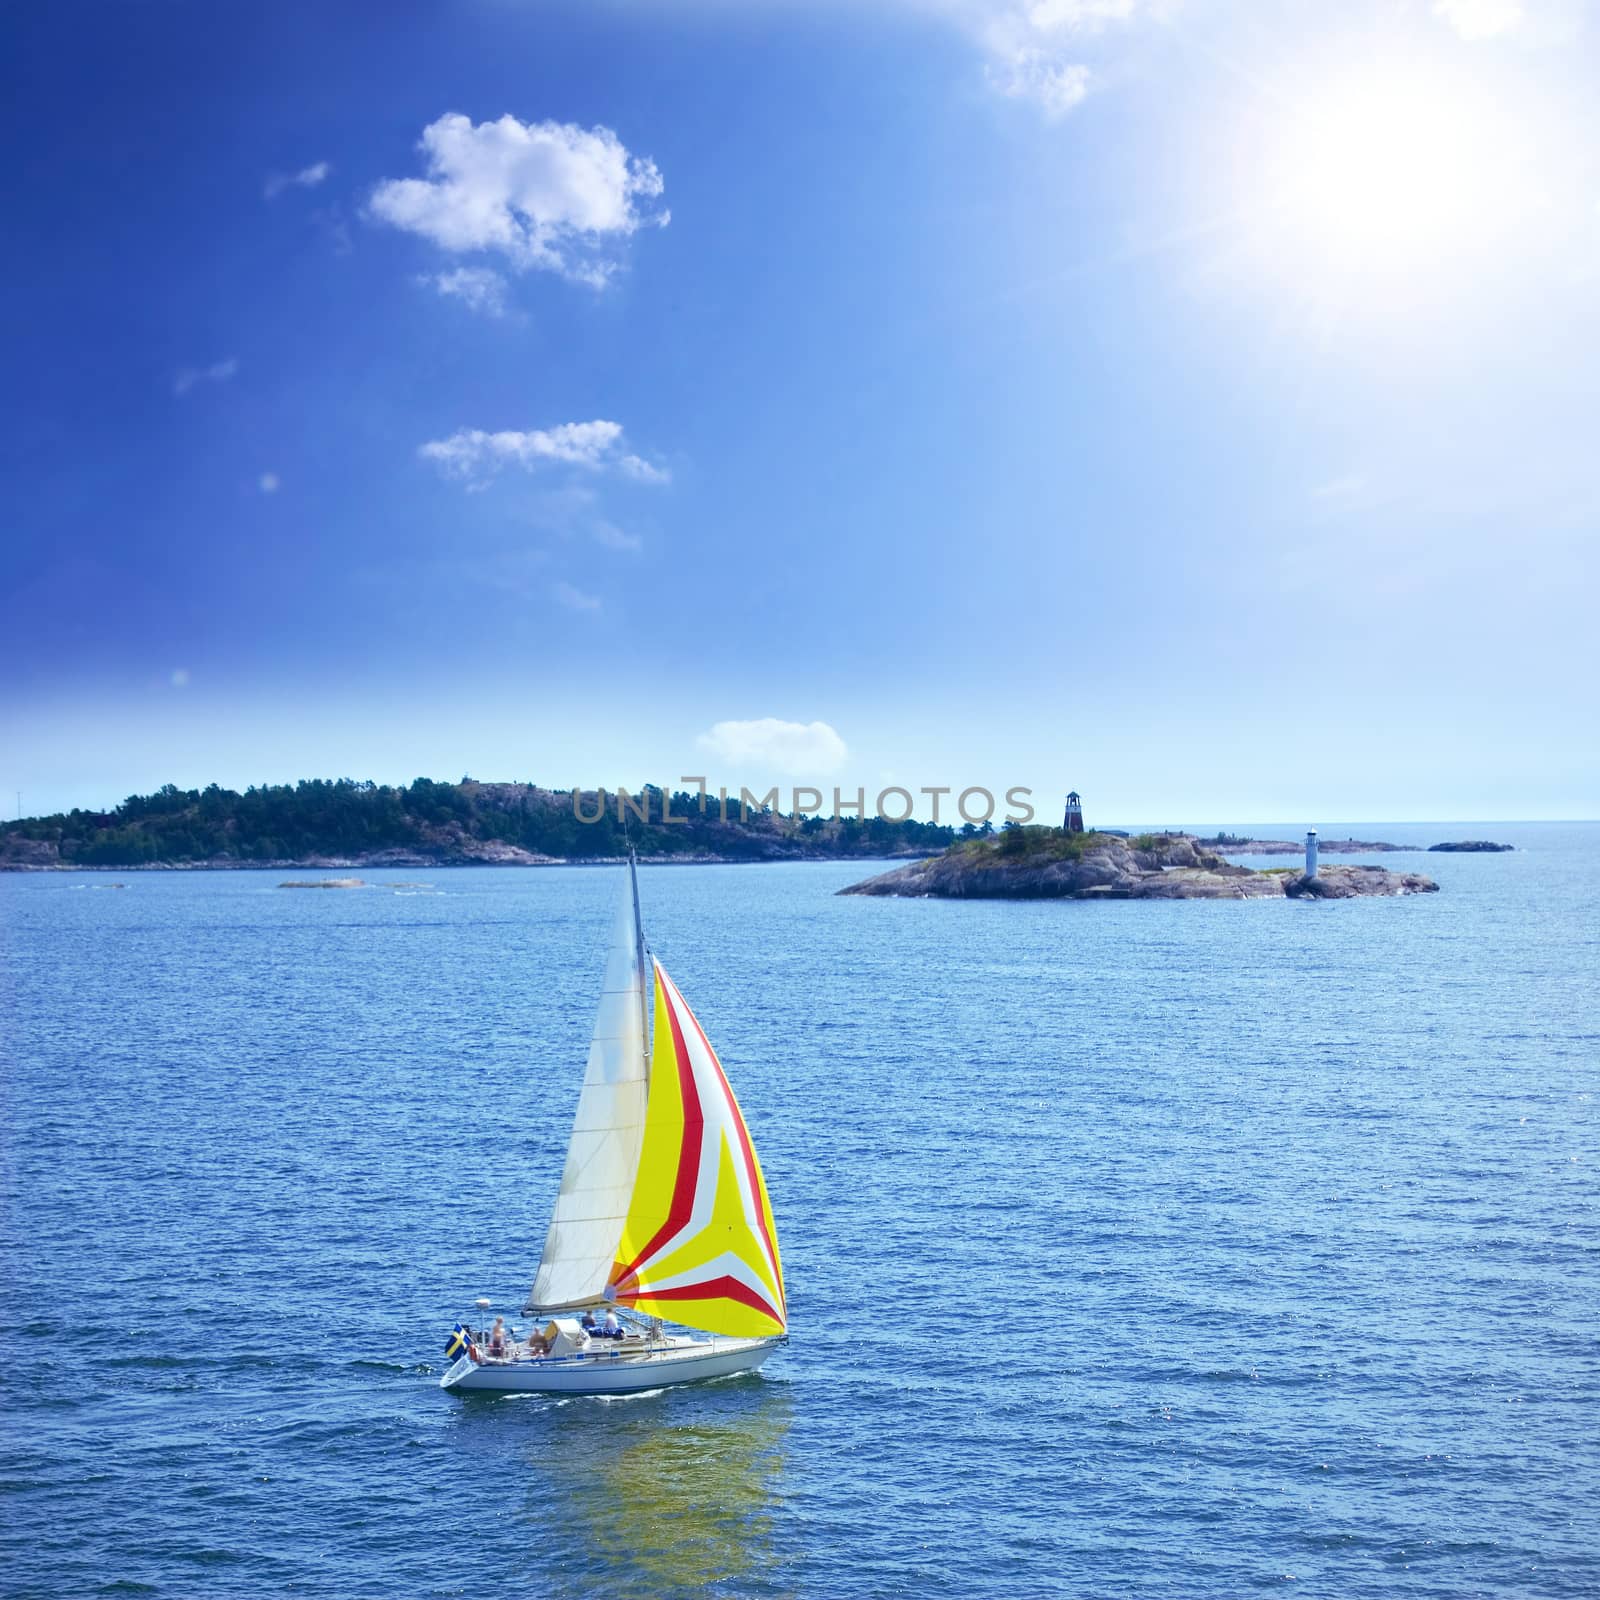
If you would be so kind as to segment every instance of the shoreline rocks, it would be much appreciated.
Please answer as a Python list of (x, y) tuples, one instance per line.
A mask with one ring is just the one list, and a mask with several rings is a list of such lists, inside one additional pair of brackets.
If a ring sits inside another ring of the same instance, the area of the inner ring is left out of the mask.
[[(442, 870), (490, 866), (539, 867), (610, 867), (628, 864), (627, 855), (552, 857), (519, 851), (513, 856), (488, 858), (435, 856), (418, 853), (385, 851), (345, 857), (316, 857), (248, 860), (220, 857), (189, 861), (160, 861), (113, 864), (87, 863), (54, 859), (32, 861), (0, 860), (0, 872), (93, 873), (331, 870), (364, 867)], [(878, 855), (838, 854), (757, 857), (701, 852), (637, 855), (641, 866), (686, 866), (709, 865), (758, 866), (799, 862), (835, 864), (851, 861), (867, 863), (882, 860), (922, 859), (926, 854), (901, 850)]]

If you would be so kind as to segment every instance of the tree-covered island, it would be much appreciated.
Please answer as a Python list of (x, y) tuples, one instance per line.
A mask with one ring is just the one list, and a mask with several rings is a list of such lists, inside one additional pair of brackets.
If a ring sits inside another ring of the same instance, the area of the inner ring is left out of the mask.
[[(957, 828), (914, 820), (786, 815), (768, 806), (728, 805), (726, 821), (714, 795), (703, 806), (699, 793), (646, 787), (626, 796), (552, 789), (524, 783), (440, 782), (420, 777), (407, 787), (343, 779), (231, 789), (183, 790), (169, 784), (149, 796), (131, 796), (109, 813), (80, 810), (0, 824), (0, 868), (43, 868), (423, 866), (461, 864), (531, 864), (619, 859), (631, 844), (642, 859), (720, 861), (867, 859), (937, 853), (958, 839)], [(993, 831), (968, 825), (958, 831), (971, 838)]]

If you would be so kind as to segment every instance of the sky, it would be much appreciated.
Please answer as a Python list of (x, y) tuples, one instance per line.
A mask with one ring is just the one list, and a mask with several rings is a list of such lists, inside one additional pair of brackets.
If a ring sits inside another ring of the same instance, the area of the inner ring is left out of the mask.
[(1347, 0), (1336, 7), (1214, 0), (694, 0), (217, 6), (16, 4), (0, 14), (0, 112), (11, 153), (2, 254), (0, 795), (6, 814), (106, 806), (164, 783), (239, 786), (312, 777), (521, 779), (552, 785), (778, 785), (1032, 788), (1045, 814), (1075, 785), (1091, 813), (1137, 819), (1592, 818), (1599, 815), (1600, 11), (1577, 0)]

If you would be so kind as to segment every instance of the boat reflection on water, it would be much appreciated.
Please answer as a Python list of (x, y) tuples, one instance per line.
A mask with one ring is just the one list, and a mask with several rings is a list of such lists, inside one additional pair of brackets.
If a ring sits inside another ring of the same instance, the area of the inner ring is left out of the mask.
[(549, 1557), (551, 1543), (563, 1548), (555, 1570), (601, 1584), (608, 1600), (630, 1600), (711, 1591), (782, 1596), (791, 1592), (782, 1579), (777, 1527), (784, 1497), (785, 1439), (792, 1415), (787, 1388), (745, 1379), (691, 1391), (673, 1390), (618, 1401), (571, 1400), (551, 1409), (550, 1437), (528, 1464), (536, 1489), (529, 1494), (525, 1515)]

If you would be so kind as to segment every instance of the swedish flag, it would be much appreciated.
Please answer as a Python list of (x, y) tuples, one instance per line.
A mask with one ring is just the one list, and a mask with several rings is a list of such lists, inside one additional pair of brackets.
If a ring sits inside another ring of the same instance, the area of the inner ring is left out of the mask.
[(455, 1326), (452, 1335), (447, 1344), (445, 1352), (446, 1356), (453, 1359), (468, 1351), (472, 1347), (473, 1340), (472, 1331), (459, 1322)]

